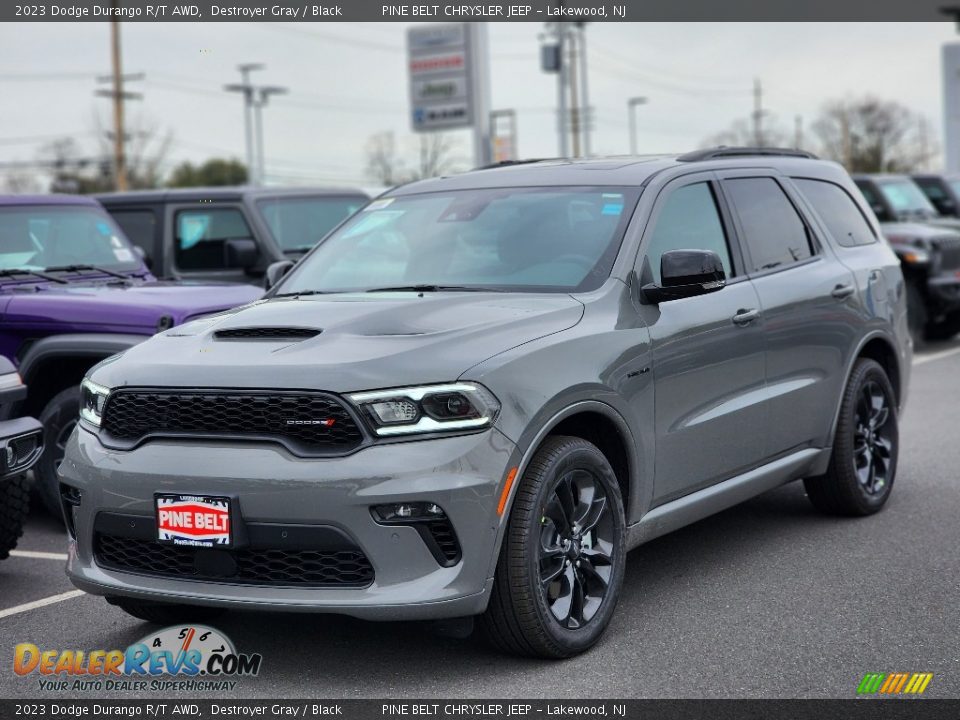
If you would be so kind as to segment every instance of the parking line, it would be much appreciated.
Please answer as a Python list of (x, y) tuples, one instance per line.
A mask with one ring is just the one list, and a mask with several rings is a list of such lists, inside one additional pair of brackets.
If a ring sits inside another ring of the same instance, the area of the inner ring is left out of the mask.
[(57, 595), (51, 596), (3, 610), (0, 610), (0, 619), (61, 602), (78, 597), (84, 594), (82, 590), (73, 590)]
[(960, 353), (960, 347), (958, 347), (915, 358), (913, 361), (913, 365), (920, 365), (937, 360), (952, 356)]
[(37, 551), (14, 550), (10, 552), (10, 556), (15, 557), (64, 561), (68, 560), (68, 555), (64, 553), (43, 552)]

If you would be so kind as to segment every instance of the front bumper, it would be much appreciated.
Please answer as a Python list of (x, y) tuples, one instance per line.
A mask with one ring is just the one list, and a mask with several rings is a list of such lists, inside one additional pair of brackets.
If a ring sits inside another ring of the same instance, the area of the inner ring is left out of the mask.
[(930, 277), (927, 282), (927, 291), (934, 300), (941, 311), (948, 312), (960, 309), (960, 276), (952, 271), (948, 274)]
[[(332, 612), (379, 620), (446, 618), (478, 614), (486, 608), (502, 523), (496, 509), (503, 479), (517, 451), (513, 443), (495, 429), (472, 435), (374, 445), (346, 457), (326, 459), (298, 459), (279, 446), (253, 443), (152, 441), (132, 451), (107, 450), (93, 434), (79, 427), (70, 439), (60, 471), (62, 482), (80, 491), (81, 504), (71, 509), (75, 538), (70, 541), (67, 575), (76, 586), (92, 594), (135, 597), (148, 600), (269, 610)], [(154, 492), (235, 496), (244, 522), (331, 526), (354, 540), (373, 566), (374, 580), (366, 587), (305, 587), (230, 583), (229, 578), (214, 581), (164, 577), (101, 567), (94, 558), (94, 524), (98, 513), (137, 516), (152, 524)], [(455, 529), (462, 551), (461, 560), (451, 567), (441, 567), (414, 527), (381, 525), (374, 520), (369, 507), (393, 502), (431, 502), (441, 506)]]

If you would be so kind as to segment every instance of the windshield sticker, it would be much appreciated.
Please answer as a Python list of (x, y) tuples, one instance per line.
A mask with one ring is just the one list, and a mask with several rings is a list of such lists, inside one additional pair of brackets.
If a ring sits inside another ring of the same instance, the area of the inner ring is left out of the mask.
[(133, 254), (129, 249), (125, 248), (114, 248), (113, 253), (116, 259), (120, 262), (133, 262)]
[(622, 203), (607, 203), (603, 205), (601, 212), (602, 215), (620, 215), (624, 207)]
[(394, 198), (384, 198), (382, 199), (374, 200), (364, 207), (363, 211), (366, 212), (381, 210), (387, 207), (394, 202)]
[(405, 214), (405, 211), (399, 210), (392, 211), (380, 211), (372, 215), (366, 216), (361, 218), (342, 235), (347, 238), (383, 227)]
[(108, 236), (111, 234), (111, 230), (108, 224), (104, 221), (100, 221), (96, 223), (96, 227), (99, 233), (104, 236)]

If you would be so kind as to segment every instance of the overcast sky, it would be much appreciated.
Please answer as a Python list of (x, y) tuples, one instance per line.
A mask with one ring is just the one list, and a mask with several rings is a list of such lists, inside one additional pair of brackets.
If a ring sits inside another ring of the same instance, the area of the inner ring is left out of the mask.
[[(277, 182), (364, 183), (365, 145), (372, 133), (394, 130), (403, 148), (411, 148), (404, 56), (405, 25), (397, 23), (241, 23), (131, 23), (122, 25), (124, 71), (145, 73), (147, 80), (130, 85), (145, 98), (129, 104), (129, 124), (173, 132), (167, 168), (185, 159), (200, 161), (212, 156), (244, 157), (241, 98), (223, 91), (223, 84), (239, 81), (235, 66), (241, 62), (264, 62), (268, 68), (255, 76), (259, 82), (288, 86), (290, 95), (276, 99), (264, 113), (268, 177)], [(940, 45), (958, 39), (952, 23), (921, 23), (599, 23), (588, 26), (590, 94), (597, 120), (593, 143), (596, 154), (624, 154), (629, 148), (626, 99), (646, 95), (650, 102), (639, 110), (639, 152), (664, 152), (689, 150), (751, 112), (753, 78), (761, 78), (765, 105), (791, 133), (797, 114), (810, 124), (825, 100), (870, 93), (900, 102), (928, 117), (937, 136), (941, 135)], [(97, 153), (95, 114), (109, 127), (109, 101), (95, 98), (96, 77), (110, 71), (109, 25), (105, 23), (0, 24), (0, 161), (35, 160), (40, 147), (54, 136), (71, 135), (92, 155)], [(538, 23), (506, 23), (489, 25), (493, 108), (515, 108), (518, 115), (520, 155), (530, 157), (557, 156), (555, 77), (539, 71)], [(471, 153), (468, 135), (457, 132), (463, 157)]]

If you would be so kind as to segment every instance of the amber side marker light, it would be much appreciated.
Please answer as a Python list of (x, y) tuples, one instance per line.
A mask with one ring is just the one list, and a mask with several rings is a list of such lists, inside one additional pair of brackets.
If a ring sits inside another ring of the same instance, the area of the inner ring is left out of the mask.
[(513, 467), (506, 476), (504, 487), (502, 491), (497, 509), (498, 516), (502, 516), (513, 484), (516, 478), (518, 467)]

